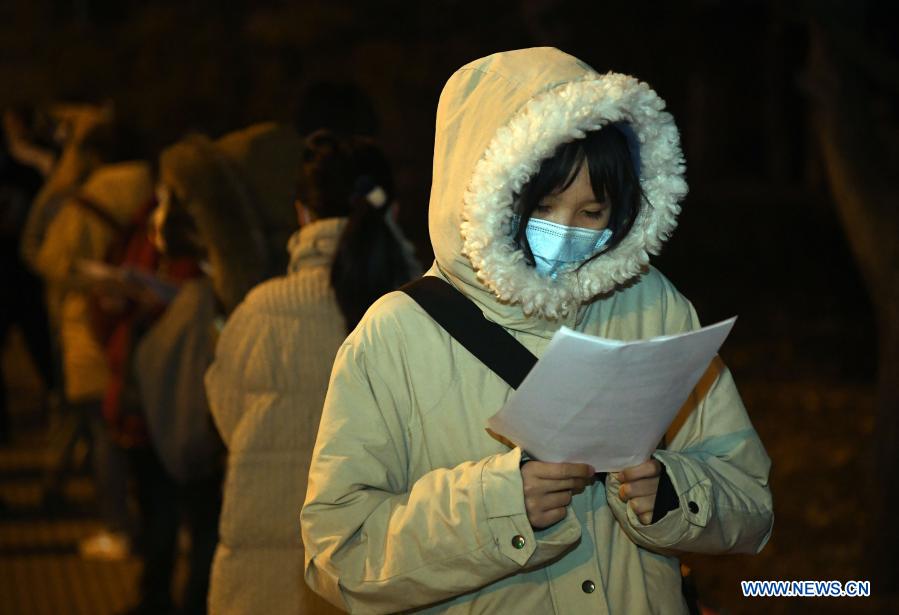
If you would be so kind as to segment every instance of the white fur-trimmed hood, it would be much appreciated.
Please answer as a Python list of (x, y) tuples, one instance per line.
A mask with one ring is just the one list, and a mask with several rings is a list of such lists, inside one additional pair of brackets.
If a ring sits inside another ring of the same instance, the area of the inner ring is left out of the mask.
[[(498, 53), (475, 61), (459, 69), (445, 85), (438, 108), (432, 193), (428, 220), (438, 266), (482, 304), (486, 299), (477, 287), (487, 289), (501, 304), (520, 307), (524, 314), (552, 320), (564, 317), (589, 300), (639, 276), (675, 228), (681, 200), (687, 191), (678, 132), (671, 115), (664, 111), (664, 102), (646, 83), (619, 73), (600, 74), (573, 57), (550, 47)], [(513, 197), (557, 147), (612, 122), (628, 122), (639, 144), (640, 179), (647, 200), (628, 235), (615, 248), (574, 272), (561, 275), (556, 282), (540, 276), (525, 262), (522, 252), (513, 245), (509, 231)]]

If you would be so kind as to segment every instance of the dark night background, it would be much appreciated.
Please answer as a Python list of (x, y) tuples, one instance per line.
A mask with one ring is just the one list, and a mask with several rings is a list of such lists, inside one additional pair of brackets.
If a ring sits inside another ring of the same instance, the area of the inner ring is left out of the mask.
[[(877, 104), (866, 130), (870, 138), (897, 136), (895, 121), (899, 64), (888, 2), (800, 2), (700, 0), (667, 3), (539, 1), (321, 2), (34, 0), (0, 3), (0, 103), (114, 100), (118, 113), (127, 114), (159, 149), (193, 129), (217, 136), (257, 120), (295, 121), (301, 93), (315, 81), (355, 82), (371, 96), (378, 119), (377, 134), (394, 162), (400, 184), (402, 224), (429, 262), (426, 220), (436, 103), (444, 81), (463, 63), (499, 50), (540, 45), (557, 46), (599, 69), (630, 73), (648, 82), (665, 99), (681, 130), (691, 188), (677, 232), (654, 263), (692, 300), (705, 324), (737, 314), (740, 318), (722, 353), (734, 373), (751, 416), (772, 458), (776, 521), (772, 540), (759, 556), (689, 557), (703, 601), (725, 612), (885, 612), (898, 604), (872, 584), (872, 599), (743, 599), (739, 587), (740, 579), (841, 580), (877, 578), (879, 563), (864, 549), (885, 484), (872, 470), (884, 378), (878, 379), (895, 312), (895, 291), (879, 297), (870, 289), (896, 279), (896, 257), (872, 271), (859, 259), (866, 237), (848, 231), (846, 221), (867, 211), (861, 207), (848, 215), (834, 196), (833, 164), (823, 155), (817, 113), (827, 105), (828, 80), (855, 73)], [(822, 70), (814, 52), (822, 39), (831, 51)], [(18, 395), (26, 407), (30, 375), (23, 373)], [(897, 219), (894, 184), (890, 197), (893, 229)]]

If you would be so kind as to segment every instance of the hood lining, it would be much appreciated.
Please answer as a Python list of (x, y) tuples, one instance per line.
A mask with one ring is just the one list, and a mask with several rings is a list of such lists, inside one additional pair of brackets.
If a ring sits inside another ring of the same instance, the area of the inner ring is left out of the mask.
[[(527, 315), (538, 315), (553, 319), (564, 317), (584, 302), (640, 275), (649, 263), (649, 254), (658, 254), (663, 243), (674, 230), (680, 207), (678, 203), (687, 193), (679, 136), (671, 115), (664, 111), (664, 101), (646, 84), (626, 75), (588, 73), (583, 79), (562, 84), (544, 91), (528, 101), (496, 132), (476, 166), (463, 196), (462, 252), (470, 261), (479, 279), (504, 303), (519, 303)], [(527, 264), (521, 251), (504, 231), (511, 217), (514, 197), (537, 171), (542, 161), (553, 154), (561, 144), (581, 138), (588, 132), (616, 122), (627, 122), (637, 137), (641, 166), (640, 178), (646, 201), (627, 236), (614, 248), (574, 271), (561, 274), (556, 282), (542, 277)]]

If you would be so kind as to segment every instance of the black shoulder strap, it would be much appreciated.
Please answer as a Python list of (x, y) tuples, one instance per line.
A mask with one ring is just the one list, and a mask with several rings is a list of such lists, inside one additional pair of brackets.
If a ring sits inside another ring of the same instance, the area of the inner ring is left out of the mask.
[(517, 388), (538, 359), (500, 325), (487, 320), (475, 304), (450, 284), (435, 276), (425, 276), (407, 284), (399, 289), (411, 297), (456, 340), (513, 388)]
[(104, 224), (108, 227), (112, 229), (115, 234), (122, 234), (126, 230), (125, 226), (121, 223), (110, 213), (94, 201), (81, 193), (72, 196), (70, 201), (78, 207), (92, 214)]

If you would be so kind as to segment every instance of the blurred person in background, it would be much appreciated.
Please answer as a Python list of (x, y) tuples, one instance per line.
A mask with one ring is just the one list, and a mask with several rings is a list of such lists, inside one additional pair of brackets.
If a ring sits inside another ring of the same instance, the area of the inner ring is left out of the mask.
[(308, 136), (298, 183), (297, 214), (301, 227), (286, 246), (291, 256), (286, 275), (256, 287), (230, 317), (217, 344), (216, 359), (205, 377), (211, 409), (229, 452), (219, 544), (216, 553), (210, 588), (210, 612), (226, 614), (327, 613), (336, 611), (307, 588), (302, 580), (304, 552), (297, 528), (297, 516), (305, 493), (307, 472), (333, 357), (348, 331), (352, 330), (368, 306), (383, 294), (420, 275), (420, 266), (395, 223), (396, 207), (394, 182), (389, 163), (380, 148), (367, 138), (340, 138), (325, 130)]
[[(46, 144), (56, 153), (55, 157), (29, 155), (41, 162), (40, 167), (47, 177), (30, 204), (19, 238), (18, 248), (22, 259), (28, 269), (44, 277), (42, 270), (48, 263), (38, 263), (39, 252), (46, 247), (46, 235), (55, 217), (80, 189), (87, 177), (100, 166), (118, 159), (117, 149), (129, 147), (121, 122), (117, 123), (112, 103), (55, 103), (40, 110), (35, 119)], [(54, 464), (48, 470), (42, 498), (43, 505), (52, 511), (64, 505), (63, 488), (66, 477), (89, 457), (91, 449), (91, 426), (87, 416), (67, 408), (64, 389), (65, 371), (61, 338), (61, 314), (63, 298), (68, 290), (67, 285), (53, 278), (44, 280), (44, 308), (35, 308), (35, 314), (41, 314), (48, 323), (50, 346), (50, 380), (47, 403), (50, 412), (49, 446)], [(114, 240), (120, 234), (113, 230), (110, 235)], [(112, 220), (113, 226), (119, 227), (121, 221)]]
[[(21, 228), (17, 230), (17, 245), (22, 262), (31, 271), (42, 277), (37, 259), (51, 223), (62, 207), (77, 191), (90, 173), (110, 159), (109, 137), (115, 117), (112, 104), (56, 103), (31, 113), (34, 132), (41, 136), (36, 142), (22, 138), (14, 139), (16, 155), (30, 161), (45, 177), (38, 192), (31, 199)], [(49, 411), (49, 447), (53, 453), (54, 464), (48, 471), (42, 501), (45, 507), (54, 510), (63, 504), (62, 487), (66, 475), (85, 459), (90, 450), (90, 424), (85, 416), (79, 417), (65, 407), (63, 363), (60, 336), (60, 315), (65, 286), (46, 279), (43, 285), (43, 306), (35, 306), (30, 317), (36, 327), (42, 320), (49, 336), (49, 367), (40, 365), (47, 360), (38, 360), (39, 371), (48, 372), (46, 406)], [(7, 115), (6, 125), (12, 135), (26, 136), (14, 115)], [(50, 151), (41, 151), (45, 145)], [(22, 295), (29, 295), (24, 288)]]
[[(103, 135), (108, 133), (115, 120), (115, 111), (111, 103), (96, 104), (86, 103), (62, 103), (49, 106), (46, 111), (54, 144), (61, 151), (46, 173), (46, 180), (33, 200), (22, 232), (20, 248), (23, 260), (37, 270), (36, 259), (48, 228), (69, 195), (76, 191), (93, 170), (109, 161), (108, 155), (104, 150)], [(48, 299), (51, 322), (55, 322), (57, 303), (51, 295)]]
[[(148, 459), (155, 459), (146, 414), (142, 405), (135, 366), (138, 344), (164, 313), (184, 285), (203, 276), (200, 264), (205, 255), (204, 250), (193, 240), (196, 229), (188, 216), (172, 216), (167, 226), (167, 238), (163, 240), (153, 222), (153, 214), (160, 209), (155, 198), (139, 210), (133, 221), (122, 252), (110, 266), (115, 267), (127, 290), (116, 297), (106, 295), (98, 307), (98, 328), (102, 330), (110, 376), (103, 402), (103, 414), (115, 440), (126, 452), (130, 462), (140, 523), (132, 551), (145, 562), (150, 554), (150, 566), (145, 563), (141, 577), (143, 581), (157, 579), (164, 588), (161, 592), (165, 601), (161, 608), (145, 609), (144, 612), (165, 613), (172, 610), (169, 588), (171, 584), (171, 562), (151, 559), (160, 547), (153, 541), (169, 539), (167, 533), (156, 530), (161, 519), (163, 527), (172, 527), (171, 515), (158, 516), (157, 511), (168, 511), (177, 507), (173, 498), (160, 503), (153, 498), (171, 496), (164, 490), (154, 489), (155, 482), (146, 480)], [(212, 493), (212, 501), (217, 500), (217, 494)]]
[[(57, 156), (53, 141), (39, 130), (38, 111), (29, 105), (3, 109), (2, 132), (0, 139), (0, 275), (7, 290), (0, 305), (0, 344), (5, 343), (12, 328), (18, 326), (44, 387), (45, 394), (55, 388), (51, 342), (42, 281), (24, 263), (20, 254), (21, 238), (33, 199), (54, 167)], [(7, 443), (10, 437), (6, 375), (0, 376), (0, 445)]]
[(88, 439), (103, 530), (81, 542), (81, 555), (106, 559), (121, 559), (127, 556), (134, 528), (128, 505), (127, 462), (124, 452), (114, 440), (102, 416), (102, 403), (109, 381), (109, 369), (102, 341), (97, 335), (92, 309), (96, 294), (117, 293), (115, 282), (97, 273), (90, 265), (104, 262), (110, 248), (119, 242), (133, 217), (153, 197), (153, 182), (150, 164), (142, 159), (141, 140), (125, 123), (117, 120), (95, 126), (82, 143), (83, 148), (103, 164), (95, 168), (76, 191), (69, 191), (47, 227), (34, 258), (34, 265), (58, 299), (58, 322), (62, 356), (65, 404), (78, 422), (50, 477), (45, 498), (61, 500), (66, 471), (80, 434)]
[[(284, 270), (288, 259), (283, 247), (297, 226), (293, 205), (296, 173), (300, 162), (301, 139), (291, 130), (268, 122), (230, 133), (215, 141), (201, 135), (192, 135), (164, 150), (160, 158), (157, 191), (158, 208), (152, 215), (152, 232), (158, 249), (168, 258), (195, 259), (202, 274), (184, 283), (167, 307), (136, 343), (131, 362), (138, 401), (146, 422), (147, 446), (132, 449), (142, 515), (142, 568), (138, 601), (130, 613), (175, 613), (206, 613), (210, 566), (217, 541), (223, 467), (223, 446), (210, 416), (203, 385), (204, 374), (212, 360), (219, 326), (253, 286)], [(184, 521), (190, 538), (189, 573), (183, 596), (174, 601), (171, 592), (179, 529)]]

